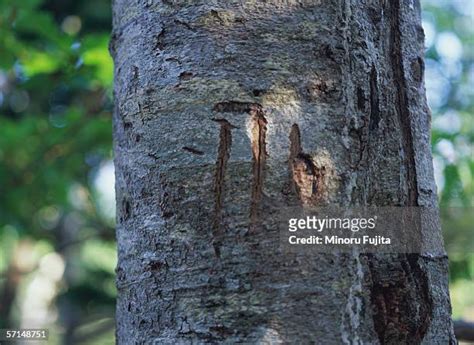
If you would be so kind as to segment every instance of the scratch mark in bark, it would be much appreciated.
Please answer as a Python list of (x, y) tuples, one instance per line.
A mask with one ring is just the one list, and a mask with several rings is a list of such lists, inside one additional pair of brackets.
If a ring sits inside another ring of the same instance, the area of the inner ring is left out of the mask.
[(318, 168), (313, 161), (312, 157), (308, 154), (304, 153), (301, 144), (301, 136), (299, 128), (297, 124), (293, 124), (291, 129), (289, 138), (290, 142), (289, 167), (290, 177), (290, 185), (300, 200), (304, 204), (315, 204), (321, 199), (323, 188), (323, 181), (326, 172), (324, 167)]
[(300, 132), (299, 127), (297, 124), (293, 124), (290, 131), (290, 137), (289, 135), (290, 145), (290, 165), (292, 161), (292, 160), (296, 158), (298, 154), (302, 153), (301, 140), (301, 136)]
[(266, 147), (266, 143), (267, 121), (261, 106), (259, 106), (250, 110), (251, 119), (252, 123), (251, 134), (252, 162), (252, 173), (253, 177), (250, 210), (250, 227), (249, 232), (251, 233), (255, 232), (257, 226), (260, 213), (260, 208), (263, 192), (263, 185), (265, 168), (265, 164), (267, 156)]
[(263, 193), (263, 185), (266, 159), (268, 155), (266, 151), (266, 143), (267, 123), (262, 106), (258, 103), (234, 101), (225, 101), (215, 104), (213, 111), (224, 113), (248, 113), (251, 118), (251, 138), (252, 160), (252, 184), (250, 208), (250, 220), (249, 233), (254, 233), (258, 225), (258, 221), (260, 214), (260, 210)]
[(214, 188), (215, 204), (214, 209), (213, 232), (213, 245), (217, 256), (220, 257), (220, 247), (222, 235), (223, 234), (221, 226), (224, 195), (225, 176), (228, 160), (229, 160), (232, 141), (232, 135), (231, 131), (234, 127), (226, 119), (212, 119), (220, 124), (219, 144), (216, 165)]
[(301, 136), (298, 124), (293, 124), (290, 131), (289, 142), (290, 140), (290, 152), (288, 161), (289, 181), (291, 191), (295, 193), (299, 196), (297, 187), (295, 183), (294, 174), (294, 164), (298, 156), (302, 153), (301, 140)]

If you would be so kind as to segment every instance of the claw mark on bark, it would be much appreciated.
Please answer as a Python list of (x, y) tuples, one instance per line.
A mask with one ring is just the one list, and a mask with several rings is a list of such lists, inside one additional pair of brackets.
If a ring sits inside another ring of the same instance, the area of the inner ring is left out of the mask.
[(266, 147), (266, 141), (267, 123), (262, 106), (259, 103), (232, 101), (225, 101), (215, 104), (213, 110), (217, 112), (226, 113), (248, 113), (251, 118), (251, 137), (252, 159), (252, 172), (253, 178), (252, 185), (250, 209), (250, 220), (249, 233), (254, 233), (258, 225), (258, 221), (260, 213), (260, 208), (263, 192), (263, 187), (265, 164), (267, 156)]
[(292, 161), (302, 152), (301, 141), (301, 136), (300, 132), (299, 127), (297, 124), (293, 124), (290, 131), (290, 137), (289, 135), (290, 145), (290, 154), (289, 161), (290, 167), (291, 169)]
[(220, 129), (218, 153), (216, 163), (215, 181), (214, 185), (215, 203), (214, 211), (213, 232), (213, 245), (217, 256), (220, 257), (220, 245), (223, 232), (221, 227), (222, 213), (224, 194), (225, 176), (227, 165), (229, 159), (232, 141), (232, 136), (231, 131), (234, 127), (226, 119), (212, 119), (219, 123), (221, 127)]
[(252, 163), (252, 173), (253, 177), (250, 210), (250, 227), (249, 232), (251, 233), (255, 232), (257, 226), (260, 213), (260, 208), (263, 192), (263, 185), (265, 169), (265, 164), (267, 156), (266, 147), (266, 142), (267, 122), (262, 108), (259, 104), (257, 107), (250, 108), (250, 112), (252, 124), (251, 133)]
[(311, 156), (303, 152), (301, 144), (301, 136), (299, 128), (297, 124), (293, 124), (291, 129), (289, 138), (290, 142), (289, 168), (290, 174), (290, 185), (300, 200), (304, 204), (313, 204), (313, 205), (321, 199), (323, 188), (323, 180), (326, 174), (325, 167), (317, 167), (314, 162)]
[(288, 169), (290, 176), (289, 177), (290, 188), (292, 191), (297, 193), (296, 186), (294, 178), (293, 165), (295, 161), (298, 156), (302, 151), (301, 142), (300, 132), (299, 128), (297, 124), (293, 124), (290, 131), (289, 142), (290, 140), (290, 152), (288, 162)]

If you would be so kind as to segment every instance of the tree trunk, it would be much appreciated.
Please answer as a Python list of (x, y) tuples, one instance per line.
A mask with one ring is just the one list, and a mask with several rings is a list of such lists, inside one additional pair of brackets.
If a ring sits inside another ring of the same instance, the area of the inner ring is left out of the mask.
[[(298, 203), (316, 205), (436, 206), (437, 196), (433, 177), (429, 136), (430, 114), (426, 104), (423, 80), (423, 37), (418, 0), (363, 1), (272, 0), (261, 1), (167, 0), (114, 0), (114, 28), (110, 49), (115, 61), (115, 101), (114, 124), (119, 264), (117, 268), (117, 339), (119, 344), (211, 344), (215, 343), (376, 344), (454, 344), (447, 281), (448, 257), (412, 254), (384, 255), (341, 254), (283, 255), (275, 240), (277, 223), (273, 208)], [(436, 235), (441, 230), (436, 226), (427, 230)]]

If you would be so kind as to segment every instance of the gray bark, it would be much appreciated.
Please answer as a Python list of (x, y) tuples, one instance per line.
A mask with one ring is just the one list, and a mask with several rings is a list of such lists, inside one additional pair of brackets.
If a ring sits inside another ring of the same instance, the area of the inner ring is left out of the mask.
[[(115, 99), (114, 128), (116, 173), (118, 261), (117, 339), (119, 344), (232, 344), (236, 343), (359, 344), (454, 344), (447, 281), (447, 256), (401, 255), (320, 254), (310, 258), (302, 255), (282, 255), (276, 240), (274, 206), (301, 204), (320, 205), (435, 206), (437, 201), (432, 169), (429, 132), (430, 118), (423, 81), (423, 36), (418, 2), (410, 0), (372, 1), (261, 0), (234, 1), (198, 0), (114, 0), (114, 28), (110, 48), (115, 61)], [(426, 230), (428, 236), (439, 234), (438, 226)]]

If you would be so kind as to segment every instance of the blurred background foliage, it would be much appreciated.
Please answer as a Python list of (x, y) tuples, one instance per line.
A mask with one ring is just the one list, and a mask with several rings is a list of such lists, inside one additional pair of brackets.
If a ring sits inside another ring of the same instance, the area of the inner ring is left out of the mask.
[(0, 0), (0, 297), (0, 327), (46, 327), (51, 329), (52, 343), (114, 344), (113, 325), (115, 295), (114, 272), (116, 258), (114, 238), (114, 211), (111, 121), (113, 66), (107, 47), (111, 28), (110, 0), (81, 1), (71, 0)]
[(474, 128), (474, 0), (422, 0), (426, 51), (425, 66), (425, 78), (428, 100), (432, 113), (432, 141), (435, 176), (438, 188), (443, 224), (443, 230), (450, 262), (450, 289), (454, 318), (461, 318), (474, 322), (474, 247)]
[[(115, 292), (114, 271), (116, 260), (114, 237), (114, 207), (111, 121), (113, 65), (107, 48), (111, 26), (110, 0), (81, 1), (73, 0), (0, 0), (0, 327), (50, 327), (52, 344), (114, 344), (113, 325)], [(426, 80), (429, 102), (433, 115), (433, 147), (435, 172), (442, 209), (451, 268), (451, 292), (454, 316), (474, 321), (474, 238), (472, 213), (474, 190), (474, 161), (473, 157), (474, 125), (474, 0), (424, 0), (423, 4), (423, 24), (426, 36)]]

